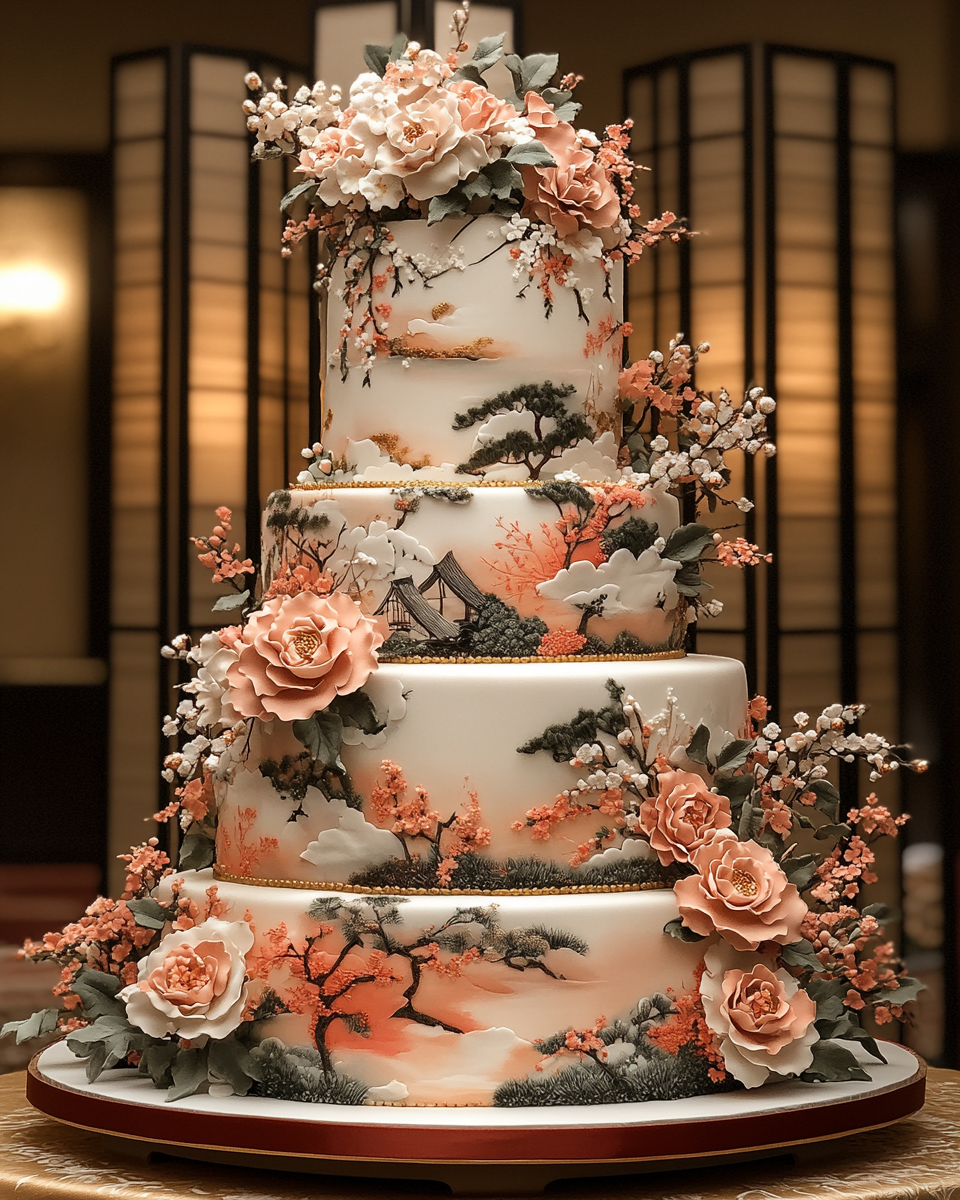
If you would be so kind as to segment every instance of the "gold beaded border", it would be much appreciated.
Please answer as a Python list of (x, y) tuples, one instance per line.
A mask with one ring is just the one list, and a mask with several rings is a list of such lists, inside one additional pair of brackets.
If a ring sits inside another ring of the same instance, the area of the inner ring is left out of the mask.
[(578, 894), (604, 894), (653, 890), (668, 890), (671, 884), (653, 881), (636, 884), (587, 885), (545, 888), (484, 889), (371, 887), (337, 882), (273, 879), (240, 876), (224, 871), (214, 865), (213, 874), (216, 881), (269, 888), (284, 888), (322, 892), (329, 891), (367, 895), (444, 896), (540, 896)]
[(444, 664), (501, 664), (619, 662), (638, 662), (680, 659), (686, 657), (686, 650), (682, 648), (674, 650), (653, 652), (638, 655), (618, 654), (595, 656), (542, 656), (536, 655), (519, 657), (501, 658), (488, 656), (482, 657), (433, 657), (425, 656), (393, 657), (382, 659), (379, 665), (386, 666), (397, 664), (413, 664), (428, 665), (433, 663)]
[[(552, 479), (528, 480), (485, 480), (472, 476), (469, 482), (442, 480), (435, 481), (414, 479), (398, 480), (359, 480), (299, 483), (290, 484), (285, 488), (277, 490), (292, 491), (321, 491), (341, 489), (374, 488), (389, 490), (397, 489), (446, 488), (529, 488), (541, 487)], [(581, 486), (592, 488), (614, 488), (622, 485), (616, 481), (608, 480), (581, 480)]]

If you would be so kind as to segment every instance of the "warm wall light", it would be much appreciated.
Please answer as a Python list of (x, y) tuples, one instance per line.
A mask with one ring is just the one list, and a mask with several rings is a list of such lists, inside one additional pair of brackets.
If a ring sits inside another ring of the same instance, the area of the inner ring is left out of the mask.
[(67, 284), (63, 276), (48, 267), (34, 264), (24, 264), (0, 268), (0, 314), (41, 314), (54, 312), (62, 308), (67, 296)]

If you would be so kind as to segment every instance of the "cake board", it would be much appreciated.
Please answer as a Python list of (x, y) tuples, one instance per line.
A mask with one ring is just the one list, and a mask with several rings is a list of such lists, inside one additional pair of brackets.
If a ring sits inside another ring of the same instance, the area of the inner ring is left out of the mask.
[(819, 1086), (788, 1082), (754, 1090), (670, 1101), (547, 1108), (339, 1106), (250, 1097), (196, 1095), (168, 1104), (150, 1080), (129, 1069), (113, 1070), (88, 1084), (82, 1063), (59, 1042), (36, 1055), (28, 1071), (27, 1098), (39, 1111), (69, 1125), (101, 1134), (111, 1152), (143, 1160), (156, 1153), (228, 1164), (327, 1175), (441, 1181), (456, 1195), (535, 1195), (556, 1179), (671, 1171), (810, 1152), (823, 1143), (890, 1125), (915, 1113), (923, 1106), (926, 1067), (911, 1050), (884, 1043), (888, 1064), (865, 1063), (871, 1081)]

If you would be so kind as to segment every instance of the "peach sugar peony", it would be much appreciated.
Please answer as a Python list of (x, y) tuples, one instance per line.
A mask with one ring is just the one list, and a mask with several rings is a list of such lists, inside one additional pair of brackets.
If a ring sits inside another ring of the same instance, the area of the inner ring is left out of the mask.
[(791, 884), (769, 850), (753, 841), (740, 842), (728, 831), (721, 831), (692, 855), (690, 861), (699, 874), (678, 880), (674, 892), (683, 922), (689, 929), (704, 936), (716, 932), (739, 951), (754, 950), (767, 940), (788, 945), (800, 939), (802, 921), (808, 910), (795, 885)]
[(426, 200), (449, 191), (460, 181), (487, 164), (490, 160), (483, 138), (462, 128), (460, 123), (458, 97), (447, 90), (439, 90), (400, 108), (384, 121), (384, 135), (375, 151), (373, 164), (382, 174), (400, 178), (408, 194), (418, 200)]
[(126, 1005), (126, 1014), (129, 1021), (153, 1038), (171, 1034), (189, 1039), (204, 1034), (217, 1040), (226, 1036), (240, 1024), (245, 1002), (246, 956), (253, 944), (253, 934), (246, 922), (227, 922), (212, 918), (186, 930), (173, 932), (161, 940), (157, 948), (139, 963), (138, 981), (119, 992), (118, 996)]
[(522, 165), (523, 193), (526, 198), (524, 213), (553, 226), (561, 238), (574, 235), (582, 228), (607, 229), (620, 221), (620, 200), (606, 173), (592, 153), (584, 148), (570, 124), (559, 122), (554, 111), (538, 94), (530, 92), (526, 95), (527, 117), (537, 139), (550, 151), (556, 163), (554, 167)]
[(376, 651), (384, 639), (375, 621), (363, 615), (358, 605), (342, 592), (324, 598), (306, 590), (292, 597), (275, 597), (250, 616), (236, 645), (238, 657), (228, 672), (233, 707), (244, 716), (293, 721), (306, 718), (330, 704), (337, 695), (356, 692), (377, 667)]
[(708, 1026), (718, 1038), (726, 1070), (749, 1089), (761, 1086), (772, 1072), (782, 1075), (803, 1073), (813, 1061), (812, 1044), (819, 1039), (815, 1026), (816, 1004), (786, 970), (777, 970), (753, 956), (739, 954), (728, 946), (718, 945), (707, 951), (700, 990)]
[[(499, 147), (508, 147), (518, 140), (518, 130), (523, 124), (519, 113), (512, 105), (496, 96), (485, 87), (468, 80), (461, 80), (448, 85), (448, 90), (457, 94), (460, 122), (466, 134), (481, 136), (489, 152)], [(497, 158), (497, 154), (490, 154), (491, 159)], [(529, 139), (529, 132), (525, 132), (524, 136)]]
[(678, 770), (661, 771), (657, 778), (659, 789), (657, 797), (644, 800), (639, 811), (640, 829), (646, 834), (662, 865), (667, 866), (674, 862), (689, 862), (696, 851), (716, 837), (719, 830), (726, 830), (731, 824), (731, 813), (728, 799), (710, 791), (702, 778), (694, 773)]

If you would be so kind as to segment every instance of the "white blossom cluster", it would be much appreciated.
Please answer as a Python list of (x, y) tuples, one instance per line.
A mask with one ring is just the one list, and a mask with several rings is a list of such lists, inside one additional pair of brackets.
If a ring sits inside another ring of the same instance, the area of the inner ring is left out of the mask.
[[(586, 228), (562, 240), (553, 226), (547, 223), (533, 222), (516, 212), (501, 228), (500, 232), (506, 243), (514, 248), (516, 255), (512, 278), (517, 282), (534, 278), (540, 261), (555, 248), (574, 262), (604, 262), (601, 238)], [(570, 290), (579, 290), (582, 303), (590, 303), (594, 290), (580, 288), (580, 280), (573, 270), (568, 269), (554, 277), (555, 282)]]
[[(766, 766), (761, 762), (755, 768), (757, 782), (764, 782), (776, 793), (793, 787), (802, 792), (806, 783), (826, 778), (830, 761), (839, 760), (849, 763), (861, 759), (871, 766), (870, 780), (875, 782), (904, 764), (896, 748), (880, 735), (872, 733), (860, 734), (851, 728), (866, 713), (866, 706), (835, 704), (824, 709), (811, 726), (808, 714), (801, 712), (794, 715), (795, 731), (785, 736), (780, 726), (772, 722), (765, 726), (756, 741), (756, 754), (766, 757)], [(913, 769), (924, 770), (927, 764), (920, 761), (910, 764)]]
[[(648, 472), (630, 472), (631, 480), (641, 487), (653, 482), (666, 481), (671, 484), (692, 480), (701, 484), (704, 489), (718, 489), (724, 485), (725, 452), (737, 449), (753, 456), (761, 451), (769, 458), (776, 454), (776, 446), (763, 438), (767, 416), (775, 410), (775, 401), (758, 387), (750, 391), (738, 409), (733, 405), (727, 392), (721, 390), (718, 403), (708, 398), (701, 401), (694, 416), (683, 418), (683, 431), (697, 440), (686, 449), (672, 450), (666, 437), (659, 433), (650, 443), (650, 463)], [(745, 513), (753, 507), (753, 502), (742, 496), (734, 504)]]
[[(300, 87), (289, 105), (282, 97), (287, 88), (279, 78), (274, 81), (272, 90), (264, 90), (257, 101), (250, 99), (243, 101), (243, 110), (247, 117), (247, 129), (258, 137), (252, 156), (258, 159), (293, 153), (300, 146), (307, 148), (312, 147), (320, 131), (326, 127), (339, 124), (341, 117), (341, 89), (336, 85), (329, 86), (320, 80), (312, 88)], [(260, 77), (251, 71), (244, 79), (250, 91), (260, 91), (264, 88)]]
[(229, 703), (226, 672), (237, 657), (236, 652), (222, 645), (216, 632), (206, 633), (195, 646), (187, 634), (179, 635), (161, 649), (163, 658), (184, 660), (197, 668), (193, 677), (178, 688), (189, 697), (180, 701), (174, 713), (165, 715), (162, 726), (162, 736), (169, 738), (185, 734), (190, 740), (163, 759), (162, 778), (169, 783), (189, 779), (200, 773), (217, 769), (224, 751), (246, 731), (246, 723)]

